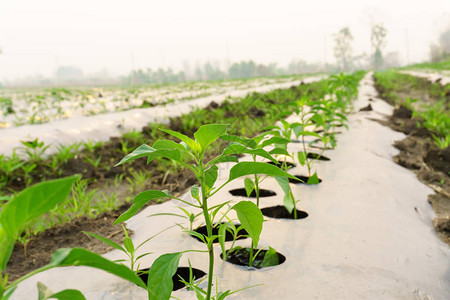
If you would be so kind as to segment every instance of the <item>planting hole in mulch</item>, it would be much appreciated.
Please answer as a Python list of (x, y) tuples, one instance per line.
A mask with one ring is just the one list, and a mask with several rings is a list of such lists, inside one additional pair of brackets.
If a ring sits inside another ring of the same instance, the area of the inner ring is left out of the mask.
[[(206, 237), (207, 235), (207, 229), (205, 225), (194, 229), (194, 231), (203, 235)], [(247, 231), (243, 229), (242, 229), (238, 232), (238, 236), (237, 240), (248, 238), (246, 236), (248, 235)], [(225, 239), (226, 242), (234, 240), (233, 239), (233, 235), (227, 229)], [(213, 236), (214, 235), (219, 235), (219, 226), (215, 226), (212, 231)], [(241, 224), (236, 223), (234, 224), (236, 228), (240, 226)], [(201, 241), (198, 237), (194, 236), (191, 236), (194, 238), (200, 241)], [(218, 243), (219, 241), (220, 240), (216, 239), (215, 238), (214, 243)], [(223, 222), (220, 224), (224, 224)]]
[[(235, 189), (228, 191), (234, 196), (238, 196), (247, 197), (247, 194), (245, 188), (237, 188), (239, 189)], [(259, 189), (259, 196), (260, 198), (264, 197), (268, 197), (275, 196), (276, 194), (274, 191), (270, 190), (263, 189)], [(249, 197), (250, 198), (256, 198), (256, 192), (253, 190)]]
[(319, 139), (315, 139), (317, 140), (314, 140), (308, 143), (308, 146), (314, 148), (321, 150), (334, 150), (334, 148), (329, 147), (325, 147), (317, 146), (316, 144), (322, 140)]
[(327, 157), (316, 153), (307, 153), (307, 158), (310, 159), (318, 160), (323, 161), (329, 161), (331, 160)]
[[(285, 163), (284, 161), (278, 161), (278, 164), (273, 163), (275, 162), (269, 161), (271, 162), (267, 162), (268, 164), (275, 165), (280, 167), (283, 166), (281, 165)], [(291, 162), (286, 162), (286, 165), (287, 165), (288, 169), (290, 169), (296, 166), (295, 165), (295, 164)]]
[[(284, 206), (280, 205), (276, 206), (268, 207), (261, 209), (262, 214), (265, 216), (273, 218), (286, 219), (295, 219), (294, 216), (294, 212), (293, 210), (290, 214), (288, 211)], [(303, 219), (308, 217), (308, 213), (304, 212), (305, 211), (296, 210), (297, 214), (297, 219)]]
[[(173, 284), (173, 291), (181, 289), (185, 287), (185, 284), (180, 281), (182, 277), (184, 281), (189, 282), (190, 272), (190, 268), (188, 267), (178, 267), (176, 272), (172, 278)], [(195, 279), (196, 280), (201, 278), (205, 276), (207, 274), (201, 270), (194, 268), (192, 268), (192, 275)], [(139, 271), (146, 272), (144, 273), (139, 275), (139, 277), (145, 282), (143, 283), (147, 283), (148, 279), (148, 272), (151, 268), (147, 268)]]
[[(249, 265), (250, 255), (250, 248), (236, 247), (227, 251), (227, 258), (226, 262), (241, 266), (248, 267), (252, 267), (258, 269), (273, 266), (280, 265), (286, 261), (286, 257), (283, 255), (277, 252), (265, 261), (264, 262), (264, 258), (269, 250), (261, 250), (256, 257), (253, 262), (252, 266)], [(254, 249), (254, 255), (260, 250), (258, 249)], [(221, 253), (219, 258), (223, 259), (223, 253)]]
[(317, 183), (307, 183), (310, 177), (310, 176), (297, 175), (293, 175), (297, 178), (301, 180), (301, 181), (296, 180), (289, 178), (289, 182), (291, 183), (298, 184), (307, 184), (312, 185), (317, 184), (322, 182), (322, 179), (318, 178), (319, 182)]

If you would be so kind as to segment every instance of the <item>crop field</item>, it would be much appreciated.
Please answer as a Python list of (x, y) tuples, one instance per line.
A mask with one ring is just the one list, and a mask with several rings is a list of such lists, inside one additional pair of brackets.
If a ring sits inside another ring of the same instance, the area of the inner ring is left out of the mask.
[[(379, 300), (387, 293), (393, 298), (444, 299), (450, 296), (448, 268), (441, 262), (450, 256), (450, 101), (448, 62), (385, 71), (302, 75), (238, 80), (138, 86), (131, 88), (112, 87), (32, 89), (0, 89), (0, 133), (13, 147), (4, 147), (0, 157), (0, 299), (100, 299), (292, 299), (292, 293), (312, 300), (317, 292), (301, 286), (317, 284), (324, 298), (344, 299), (348, 291), (336, 290), (336, 286), (348, 286), (351, 299), (363, 298), (358, 286), (367, 286)], [(111, 118), (120, 111), (123, 123), (101, 123), (101, 134), (91, 135), (93, 130), (80, 130), (72, 136), (60, 128), (95, 121), (97, 117)], [(132, 126), (125, 120), (145, 111), (147, 115)], [(296, 284), (286, 282), (282, 274), (288, 274)], [(364, 251), (379, 259), (361, 258)], [(418, 241), (424, 245), (413, 250), (411, 244)], [(431, 78), (406, 72), (434, 74)]]

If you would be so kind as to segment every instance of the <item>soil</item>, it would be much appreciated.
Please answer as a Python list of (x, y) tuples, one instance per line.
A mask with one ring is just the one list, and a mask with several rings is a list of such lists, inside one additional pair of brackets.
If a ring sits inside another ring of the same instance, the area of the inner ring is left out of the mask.
[[(291, 183), (298, 184), (307, 184), (308, 180), (309, 180), (309, 176), (297, 175), (293, 175), (297, 178), (301, 180), (301, 181), (296, 180), (289, 178), (289, 182)], [(322, 181), (323, 180), (319, 178), (319, 183), (315, 183), (318, 184), (322, 182)], [(316, 185), (311, 183), (308, 185)]]
[(38, 234), (29, 242), (26, 248), (21, 244), (16, 243), (10, 259), (4, 272), (9, 275), (8, 280), (11, 282), (35, 269), (43, 266), (49, 263), (52, 254), (59, 248), (65, 248), (82, 247), (97, 253), (106, 253), (113, 248), (92, 237), (86, 235), (81, 231), (88, 231), (103, 236), (120, 244), (125, 236), (121, 225), (112, 225), (119, 215), (126, 210), (129, 206), (122, 206), (118, 211), (104, 213), (94, 219), (83, 217), (72, 221), (64, 225), (52, 228)]
[[(270, 161), (266, 163), (269, 164), (281, 167), (282, 164), (284, 164), (284, 161), (278, 161), (278, 164), (273, 163), (275, 162)], [(286, 162), (286, 165), (288, 169), (290, 169), (296, 166), (295, 165), (295, 164), (291, 162)]]
[[(195, 280), (199, 279), (205, 276), (207, 274), (201, 270), (195, 268), (183, 267), (178, 267), (176, 272), (172, 278), (173, 284), (173, 291), (175, 291), (183, 288), (186, 286), (183, 282), (182, 284), (180, 277), (184, 280), (184, 281), (189, 282), (190, 272), (192, 272), (192, 276), (193, 276)], [(151, 268), (147, 268), (139, 271), (145, 272), (139, 275), (139, 277), (145, 282), (143, 283), (147, 283), (148, 279), (148, 272)]]
[(373, 109), (371, 105), (372, 104), (368, 104), (367, 106), (360, 109), (358, 110), (361, 112), (368, 111), (372, 111)]
[(421, 123), (421, 119), (412, 118), (412, 111), (403, 105), (394, 110), (393, 115), (385, 120), (374, 120), (390, 128), (404, 133), (408, 136), (401, 141), (397, 141), (393, 144), (401, 152), (393, 158), (396, 163), (414, 172), (420, 181), (432, 188), (437, 193), (428, 196), (428, 200), (436, 214), (433, 224), (440, 238), (450, 246), (450, 147), (443, 149), (439, 149), (433, 142), (431, 138), (431, 133), (425, 128), (420, 128), (416, 125)]
[[(234, 196), (248, 197), (247, 196), (247, 194), (245, 188), (237, 188), (239, 189), (235, 189), (228, 191)], [(275, 196), (276, 194), (274, 191), (270, 190), (263, 189), (259, 189), (259, 196), (260, 198), (267, 197)], [(253, 190), (249, 197), (250, 198), (256, 198), (256, 192)]]
[[(227, 250), (227, 254), (228, 256), (226, 261), (233, 264), (246, 267), (251, 267), (249, 266), (250, 252), (250, 248), (242, 248), (238, 247), (233, 249)], [(261, 250), (256, 257), (253, 262), (253, 267), (257, 269), (263, 268), (262, 264), (264, 259), (264, 257), (268, 250)], [(283, 255), (277, 252), (278, 256), (278, 263), (273, 265), (280, 265), (286, 261), (286, 257)], [(254, 249), (254, 253), (258, 253), (259, 249)], [(219, 256), (223, 259), (223, 253)]]
[[(235, 239), (238, 240), (247, 238), (248, 234), (246, 230), (242, 229), (238, 231), (238, 237)], [(194, 231), (203, 235), (206, 237), (207, 235), (207, 230), (206, 226), (201, 226), (195, 229), (194, 230)], [(227, 230), (226, 232), (225, 239), (226, 242), (231, 241), (233, 241), (233, 237), (232, 233)], [(219, 226), (215, 226), (212, 231), (213, 236), (214, 235), (219, 235)], [(219, 243), (219, 239), (215, 239), (213, 243)], [(240, 226), (242, 224), (234, 224), (236, 228)], [(194, 236), (191, 236), (194, 238), (200, 241), (201, 241), (198, 237)], [(223, 222), (220, 224), (224, 224)]]
[[(290, 214), (288, 211), (284, 206), (279, 205), (277, 206), (262, 208), (261, 211), (263, 215), (269, 217), (274, 218), (289, 219), (293, 219), (295, 220), (294, 216), (294, 212), (293, 210)], [(305, 211), (296, 210), (297, 212), (297, 220), (299, 219), (303, 219), (307, 217), (308, 217), (308, 213), (304, 212)]]
[(316, 153), (307, 153), (307, 158), (310, 159), (318, 160), (323, 161), (329, 161), (331, 160), (327, 157)]

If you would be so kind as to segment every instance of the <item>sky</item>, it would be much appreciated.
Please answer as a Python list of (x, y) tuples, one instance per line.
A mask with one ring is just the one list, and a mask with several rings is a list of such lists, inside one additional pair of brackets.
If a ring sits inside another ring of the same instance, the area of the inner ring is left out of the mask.
[(125, 75), (133, 69), (167, 67), (179, 70), (187, 62), (193, 67), (208, 61), (224, 63), (252, 59), (258, 63), (276, 63), (283, 67), (293, 59), (302, 59), (310, 62), (335, 63), (333, 51), (333, 35), (347, 25), (354, 37), (353, 54), (371, 53), (370, 30), (372, 24), (382, 22), (388, 30), (387, 43), (384, 53), (398, 51), (403, 64), (428, 60), (430, 44), (437, 41), (439, 34), (450, 25), (450, 0), (320, 0), (310, 1), (288, 0), (269, 1), (263, 0), (218, 1), (191, 0), (130, 0), (126, 1), (108, 0), (0, 0), (0, 60), (0, 80), (10, 80), (37, 74), (52, 76), (59, 65), (80, 67), (86, 75), (105, 70), (114, 75)]

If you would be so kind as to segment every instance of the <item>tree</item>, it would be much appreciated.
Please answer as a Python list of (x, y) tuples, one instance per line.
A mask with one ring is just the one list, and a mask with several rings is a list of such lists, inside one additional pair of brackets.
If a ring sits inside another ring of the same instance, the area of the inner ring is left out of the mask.
[(353, 37), (348, 27), (346, 27), (341, 29), (338, 33), (334, 35), (335, 43), (334, 52), (336, 59), (338, 67), (341, 71), (351, 70), (353, 62), (352, 51), (352, 45)]
[(376, 24), (372, 27), (371, 34), (371, 43), (374, 50), (373, 59), (373, 65), (376, 70), (378, 70), (383, 67), (383, 62), (382, 49), (385, 47), (386, 43), (386, 39), (387, 31), (383, 24)]
[(432, 44), (430, 47), (430, 51), (431, 61), (433, 62), (437, 62), (445, 60), (449, 57), (450, 57), (450, 28), (446, 29), (443, 33), (442, 32), (439, 38), (439, 44)]

